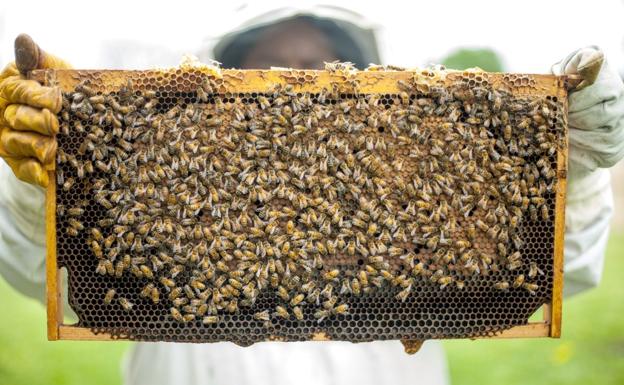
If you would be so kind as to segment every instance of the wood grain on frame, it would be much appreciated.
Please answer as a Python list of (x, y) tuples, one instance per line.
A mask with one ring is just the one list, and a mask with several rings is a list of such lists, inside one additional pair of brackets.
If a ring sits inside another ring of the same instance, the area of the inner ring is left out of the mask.
[(57, 248), (56, 241), (56, 179), (54, 171), (49, 171), (49, 184), (46, 191), (46, 201), (45, 205), (46, 217), (46, 294), (47, 320), (47, 334), (49, 340), (55, 340), (59, 339), (59, 325), (63, 324), (62, 303), (62, 293), (61, 276), (57, 264), (56, 252)]
[[(557, 153), (557, 185), (555, 207), (555, 230), (554, 249), (552, 302), (550, 318), (550, 337), (557, 338), (561, 337), (562, 311), (563, 287), (563, 279), (565, 219), (565, 210), (567, 179), (567, 154), (568, 146), (566, 133), (566, 141)], [(560, 90), (560, 97), (567, 98), (567, 91), (563, 86)], [(566, 119), (566, 123), (564, 129), (567, 130), (567, 103), (565, 103), (565, 108), (564, 115)]]

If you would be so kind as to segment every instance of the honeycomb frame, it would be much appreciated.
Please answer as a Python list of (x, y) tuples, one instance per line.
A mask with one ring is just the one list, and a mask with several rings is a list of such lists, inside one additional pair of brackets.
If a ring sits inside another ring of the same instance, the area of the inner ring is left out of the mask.
[[(551, 297), (544, 305), (542, 319), (493, 333), (486, 337), (499, 338), (536, 337), (559, 337), (561, 332), (561, 311), (563, 275), (563, 245), (567, 152), (567, 119), (565, 125), (565, 146), (557, 150), (557, 180), (555, 196), (553, 261)], [(57, 263), (56, 183), (50, 183), (46, 195), (47, 257), (46, 263), (47, 283), (48, 339), (53, 340), (98, 340), (125, 339), (129, 337), (101, 332), (95, 333), (91, 328), (63, 324), (60, 267)], [(349, 93), (351, 85), (342, 75), (326, 71), (300, 71), (284, 70), (256, 71), (222, 70), (223, 88), (218, 93), (234, 92), (239, 93), (265, 92), (274, 84), (294, 84), (297, 92), (317, 92), (324, 87), (338, 84), (341, 92)], [(212, 75), (211, 70), (193, 68), (149, 71), (49, 70), (32, 72), (31, 77), (47, 84), (58, 84), (65, 91), (70, 92), (81, 81), (88, 80), (91, 86), (96, 86), (101, 93), (117, 90), (126, 83), (127, 78), (136, 76), (138, 72), (162, 82), (185, 71), (197, 76)], [(490, 73), (477, 73), (477, 76), (487, 77), (493, 87), (507, 87), (514, 95), (533, 96), (553, 96), (559, 98), (565, 107), (564, 116), (567, 115), (567, 90), (575, 80), (563, 76)], [(373, 71), (359, 72), (355, 75), (361, 94), (395, 94), (399, 92), (397, 81), (414, 81), (418, 85), (426, 87), (440, 81), (432, 71)], [(332, 340), (331, 335), (321, 331), (310, 334), (307, 340)], [(459, 77), (466, 76), (467, 72), (447, 72), (442, 82), (451, 82)], [(175, 92), (193, 92), (182, 84)], [(284, 340), (280, 335), (268, 337), (267, 340)], [(56, 180), (55, 171), (50, 171), (50, 180)]]

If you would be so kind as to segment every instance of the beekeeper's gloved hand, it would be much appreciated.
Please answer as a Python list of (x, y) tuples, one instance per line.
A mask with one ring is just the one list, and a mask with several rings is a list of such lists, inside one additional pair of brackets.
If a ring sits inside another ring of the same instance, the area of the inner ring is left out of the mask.
[(604, 53), (597, 47), (591, 46), (577, 50), (552, 67), (552, 72), (557, 75), (568, 74), (577, 74), (582, 76), (583, 80), (575, 89), (571, 90), (569, 97), (569, 166), (570, 178), (582, 176), (599, 168), (608, 168), (612, 166), (624, 157), (624, 86), (617, 72), (611, 68), (604, 58)]
[(557, 75), (568, 74), (582, 75), (583, 81), (569, 93), (569, 143), (568, 182), (566, 210), (564, 265), (565, 274), (564, 293), (572, 294), (594, 286), (599, 282), (603, 268), (604, 255), (608, 238), (610, 220), (613, 214), (613, 200), (611, 190), (609, 167), (615, 165), (624, 155), (624, 85), (618, 74), (608, 65), (603, 53), (598, 47), (592, 46), (577, 50), (558, 63), (552, 66), (552, 72)]
[(0, 74), (0, 155), (6, 162), (20, 180), (45, 187), (49, 183), (47, 171), (54, 168), (54, 161), (57, 145), (55, 136), (58, 131), (59, 124), (56, 115), (60, 110), (62, 101), (60, 88), (56, 87), (45, 87), (33, 80), (27, 80), (18, 69), (44, 69), (51, 68), (62, 69), (71, 67), (66, 62), (42, 51), (26, 35), (21, 35), (16, 41), (16, 49), (20, 38), (28, 39), (32, 45), (36, 55), (33, 63), (33, 55), (26, 54), (22, 55), (17, 54), (16, 61), (8, 64)]

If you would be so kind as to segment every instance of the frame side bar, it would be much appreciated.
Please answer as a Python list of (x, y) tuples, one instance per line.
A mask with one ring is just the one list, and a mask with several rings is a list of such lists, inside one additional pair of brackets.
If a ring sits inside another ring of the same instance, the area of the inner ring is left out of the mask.
[(59, 326), (62, 322), (62, 312), (61, 287), (60, 276), (57, 264), (56, 253), (57, 249), (56, 240), (56, 195), (55, 172), (50, 170), (49, 175), (50, 182), (46, 190), (46, 200), (45, 204), (46, 212), (46, 280), (47, 331), (49, 341), (59, 340)]
[[(552, 302), (550, 318), (550, 337), (557, 338), (561, 337), (562, 311), (563, 287), (563, 263), (565, 223), (565, 209), (567, 182), (568, 141), (567, 110), (567, 102), (563, 113), (565, 121), (565, 128), (564, 142), (557, 152), (557, 175), (558, 179), (557, 184), (555, 208), (555, 228), (554, 249)], [(567, 90), (561, 86), (560, 91), (561, 97), (568, 99)]]

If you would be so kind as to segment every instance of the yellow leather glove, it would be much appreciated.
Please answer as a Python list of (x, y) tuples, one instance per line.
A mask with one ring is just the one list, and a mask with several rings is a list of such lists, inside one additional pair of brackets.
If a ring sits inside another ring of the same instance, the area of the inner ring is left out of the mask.
[(41, 69), (58, 69), (71, 68), (69, 64), (39, 49), (27, 35), (20, 35), (16, 41), (16, 61), (8, 64), (0, 74), (0, 155), (6, 162), (20, 180), (45, 187), (49, 184), (47, 170), (53, 170), (57, 145), (55, 136), (58, 132), (59, 124), (56, 114), (60, 111), (62, 104), (61, 90), (57, 87), (45, 87), (33, 80), (29, 80), (18, 70)]

